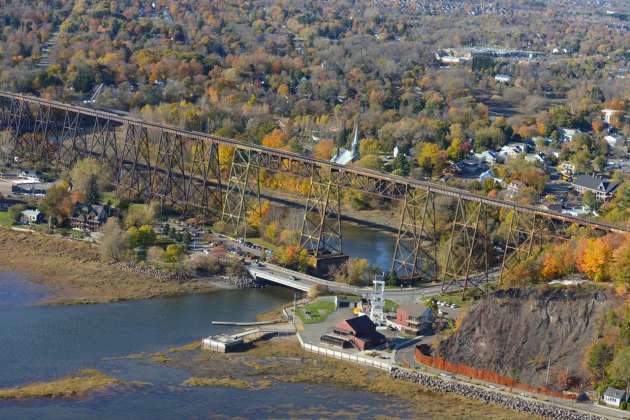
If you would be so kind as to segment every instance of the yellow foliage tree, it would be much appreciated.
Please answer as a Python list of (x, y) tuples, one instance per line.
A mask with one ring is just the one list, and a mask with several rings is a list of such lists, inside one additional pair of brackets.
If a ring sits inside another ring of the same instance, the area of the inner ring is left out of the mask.
[(610, 241), (605, 237), (603, 238), (587, 238), (581, 239), (578, 243), (576, 254), (576, 265), (579, 270), (593, 280), (597, 282), (604, 281), (610, 277), (607, 268), (611, 262), (613, 251)]
[(313, 157), (324, 160), (330, 160), (332, 156), (334, 151), (335, 145), (333, 141), (326, 139), (328, 140), (323, 140), (317, 143), (313, 148)]
[(272, 132), (264, 136), (261, 142), (263, 146), (272, 148), (281, 149), (285, 148), (287, 144), (288, 139), (285, 133), (280, 129), (274, 129)]
[(262, 201), (260, 206), (253, 209), (249, 212), (247, 217), (247, 221), (250, 226), (255, 229), (259, 229), (262, 225), (265, 219), (269, 216), (270, 208), (270, 202), (266, 200)]

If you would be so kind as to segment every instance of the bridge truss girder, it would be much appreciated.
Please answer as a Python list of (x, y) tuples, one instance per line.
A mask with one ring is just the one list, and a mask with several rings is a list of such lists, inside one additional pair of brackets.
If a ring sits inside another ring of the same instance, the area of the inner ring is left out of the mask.
[[(409, 196), (410, 191), (420, 190), (434, 202), (435, 197), (447, 197), (467, 203), (483, 203), (480, 219), (491, 209), (515, 212), (511, 219), (505, 220), (507, 227), (501, 264), (501, 279), (512, 264), (532, 254), (540, 245), (540, 236), (553, 235), (554, 230), (572, 223), (605, 232), (626, 232), (628, 228), (569, 216), (531, 206), (480, 196), (441, 184), (399, 177), (352, 166), (341, 166), (291, 153), (144, 121), (114, 113), (79, 107), (39, 98), (0, 92), (0, 127), (4, 129), (2, 153), (48, 163), (61, 168), (68, 168), (83, 157), (93, 157), (113, 168), (114, 177), (121, 190), (132, 191), (147, 199), (157, 197), (175, 204), (211, 211), (213, 207), (221, 212), (221, 218), (236, 224), (237, 230), (241, 229), (248, 206), (247, 197), (256, 197), (260, 208), (259, 169), (304, 178), (318, 177), (320, 173), (333, 173), (334, 185), (315, 186), (307, 198), (308, 217), (314, 221), (321, 217), (320, 210), (336, 214), (340, 219), (340, 209), (331, 208), (331, 199), (324, 208), (321, 197), (339, 195), (342, 190), (351, 189), (393, 200), (405, 200), (404, 209), (392, 268), (406, 276), (437, 277), (423, 270), (418, 260), (430, 261), (437, 243), (435, 223), (435, 204), (425, 209), (416, 197)], [(451, 244), (456, 250), (461, 242), (468, 251), (483, 241), (488, 242), (487, 233), (476, 218), (472, 218), (464, 213), (458, 212), (451, 227)], [(319, 253), (335, 252), (335, 234), (341, 244), (341, 232), (333, 222), (330, 229), (325, 226), (311, 230), (319, 245), (309, 238), (307, 246)], [(458, 275), (465, 281), (470, 278), (474, 257), (464, 255), (454, 266), (450, 261), (444, 269), (444, 283), (447, 287)], [(225, 196), (218, 159), (218, 144), (235, 149)], [(255, 186), (249, 179), (255, 176)]]
[(432, 280), (437, 279), (437, 243), (436, 220), (435, 195), (432, 191), (422, 189), (408, 188), (405, 193), (400, 222), (391, 269), (401, 280), (406, 281), (421, 279)]
[(334, 174), (321, 174), (315, 171), (310, 179), (309, 187), (300, 234), (300, 246), (318, 259), (325, 257), (343, 256), (343, 242), (341, 228), (341, 189), (334, 181)]
[(258, 211), (262, 211), (260, 192), (260, 168), (255, 161), (255, 154), (249, 149), (244, 150), (236, 148), (234, 151), (231, 163), (228, 181), (225, 191), (221, 220), (232, 227), (233, 236), (247, 238), (247, 211), (251, 206), (248, 199), (252, 195), (254, 198)]
[[(488, 249), (489, 241), (488, 224), (489, 210), (486, 205), (481, 202), (467, 201), (458, 198), (453, 219), (451, 223), (451, 231), (448, 240), (448, 248), (443, 268), (442, 293), (447, 293), (457, 288), (461, 288), (463, 296), (469, 287), (477, 288), (487, 294), (488, 271), (489, 265), (489, 253)], [(471, 268), (475, 269), (475, 273), (471, 277)], [(481, 267), (482, 271), (478, 272)]]

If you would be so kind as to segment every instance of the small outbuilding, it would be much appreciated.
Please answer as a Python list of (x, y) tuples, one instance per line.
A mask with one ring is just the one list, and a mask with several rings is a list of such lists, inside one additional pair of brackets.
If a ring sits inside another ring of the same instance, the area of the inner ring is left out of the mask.
[(616, 407), (618, 408), (623, 402), (627, 402), (627, 395), (626, 391), (611, 387), (608, 387), (603, 395), (603, 400), (606, 405)]

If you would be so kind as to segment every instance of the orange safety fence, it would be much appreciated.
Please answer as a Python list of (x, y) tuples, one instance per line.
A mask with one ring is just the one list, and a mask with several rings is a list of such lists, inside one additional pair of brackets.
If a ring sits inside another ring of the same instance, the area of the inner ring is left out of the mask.
[(505, 386), (522, 390), (528, 392), (541, 394), (564, 399), (575, 400), (578, 394), (570, 393), (566, 393), (554, 391), (543, 387), (533, 387), (529, 385), (517, 382), (513, 378), (489, 371), (475, 368), (461, 364), (452, 363), (438, 357), (428, 356), (424, 354), (416, 347), (415, 354), (415, 358), (417, 362), (440, 370), (459, 375), (477, 379)]

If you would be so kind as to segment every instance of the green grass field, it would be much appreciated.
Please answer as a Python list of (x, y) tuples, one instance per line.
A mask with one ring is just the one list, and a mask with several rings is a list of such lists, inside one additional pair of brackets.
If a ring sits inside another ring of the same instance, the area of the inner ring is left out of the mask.
[(385, 299), (384, 304), (384, 312), (396, 312), (396, 311), (399, 306), (399, 304), (389, 299)]
[(0, 226), (6, 227), (10, 227), (13, 225), (13, 221), (10, 217), (9, 212), (0, 212)]
[(335, 311), (335, 306), (334, 302), (329, 301), (320, 299), (310, 304), (297, 308), (296, 315), (301, 319), (304, 324), (312, 324), (322, 322), (326, 320), (328, 316)]

